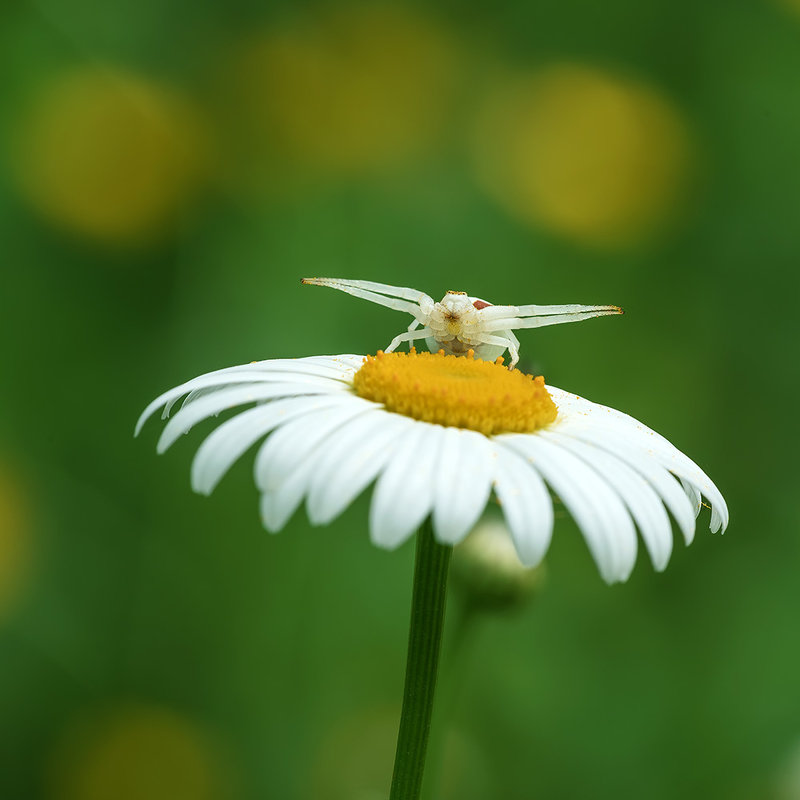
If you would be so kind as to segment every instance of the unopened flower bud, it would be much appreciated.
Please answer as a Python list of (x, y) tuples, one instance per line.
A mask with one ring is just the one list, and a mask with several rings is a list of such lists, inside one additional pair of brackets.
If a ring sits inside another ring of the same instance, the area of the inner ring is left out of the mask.
[(466, 539), (455, 548), (451, 569), (453, 585), (468, 601), (477, 607), (490, 611), (501, 611), (518, 607), (540, 590), (544, 577), (544, 569), (542, 565), (532, 568), (526, 567), (520, 562), (505, 523), (498, 517), (487, 515), (478, 524)]

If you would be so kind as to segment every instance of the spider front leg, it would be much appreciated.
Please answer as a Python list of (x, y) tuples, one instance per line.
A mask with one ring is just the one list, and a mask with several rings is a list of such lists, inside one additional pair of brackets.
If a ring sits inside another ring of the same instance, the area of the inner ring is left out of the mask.
[(301, 282), (308, 285), (317, 285), (339, 290), (351, 295), (395, 310), (404, 311), (415, 316), (429, 314), (434, 304), (432, 299), (424, 293), (411, 289), (366, 281), (313, 277), (315, 278), (303, 278)]
[(386, 353), (393, 352), (401, 343), (406, 341), (410, 343), (416, 340), (426, 338), (432, 336), (433, 332), (428, 327), (424, 327), (419, 330), (410, 330), (395, 337), (384, 351)]
[(486, 333), (478, 334), (473, 337), (473, 342), (479, 345), (488, 345), (502, 348), (504, 350), (508, 350), (511, 359), (507, 369), (513, 370), (519, 359), (519, 342), (515, 335), (510, 331), (501, 331), (501, 335), (493, 335)]
[(513, 369), (519, 359), (519, 352), (520, 342), (519, 340), (512, 331), (508, 330), (503, 332), (511, 344), (507, 347), (512, 358), (512, 362), (509, 368)]

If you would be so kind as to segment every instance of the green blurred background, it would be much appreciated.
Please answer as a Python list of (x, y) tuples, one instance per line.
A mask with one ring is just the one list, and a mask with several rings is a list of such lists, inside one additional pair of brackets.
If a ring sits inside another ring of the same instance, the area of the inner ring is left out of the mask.
[(521, 333), (523, 359), (551, 383), (624, 410), (665, 434), (706, 469), (727, 497), (733, 521), (725, 538), (709, 535), (705, 510), (693, 546), (677, 546), (667, 573), (656, 575), (643, 552), (628, 585), (604, 586), (572, 521), (560, 510), (544, 593), (520, 613), (483, 621), (457, 664), (461, 682), (445, 767), (446, 798), (777, 798), (800, 798), (800, 672), (796, 423), (800, 177), (800, 1), (639, 0), (375, 4), (178, 0), (5, 0), (0, 9), (0, 353), (0, 796), (5, 800), (196, 800), (278, 798), (377, 800), (386, 796), (401, 692), (413, 546), (388, 555), (368, 544), (364, 496), (331, 528), (311, 529), (301, 511), (278, 537), (261, 529), (248, 456), (207, 500), (188, 490), (190, 459), (211, 423), (157, 458), (155, 421), (134, 441), (135, 417), (156, 394), (199, 373), (260, 358), (375, 351), (408, 324), (399, 313), (298, 283), (305, 274), (362, 278), (421, 289), (438, 298), (449, 288), (508, 303), (618, 303), (626, 317)]

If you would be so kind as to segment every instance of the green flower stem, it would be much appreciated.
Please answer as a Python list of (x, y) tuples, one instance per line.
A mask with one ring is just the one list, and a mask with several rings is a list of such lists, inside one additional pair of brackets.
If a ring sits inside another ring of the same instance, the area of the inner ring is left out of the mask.
[(420, 794), (430, 727), (445, 612), (447, 577), (452, 547), (439, 544), (435, 541), (430, 521), (426, 521), (417, 534), (416, 552), (410, 627), (404, 693), (390, 796), (390, 800), (417, 800)]
[(430, 766), (424, 777), (421, 797), (425, 800), (433, 800), (441, 795), (440, 791), (449, 724), (454, 712), (466, 672), (464, 666), (467, 661), (465, 653), (471, 643), (480, 612), (478, 605), (468, 597), (456, 597), (455, 616), (451, 615), (449, 631), (444, 643), (444, 654), (441, 666), (442, 677), (444, 681), (432, 719), (428, 751), (430, 755)]

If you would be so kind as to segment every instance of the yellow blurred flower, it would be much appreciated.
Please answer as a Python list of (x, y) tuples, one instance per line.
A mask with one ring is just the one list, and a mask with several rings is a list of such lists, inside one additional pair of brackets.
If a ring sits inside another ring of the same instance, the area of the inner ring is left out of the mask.
[(691, 144), (687, 123), (678, 109), (666, 97), (651, 87), (583, 65), (562, 63), (507, 82), (491, 94), (479, 115), (473, 141), (474, 164), (481, 184), (500, 203), (520, 219), (592, 245), (619, 246), (639, 239), (668, 218), (679, 200), (691, 165)]
[(95, 239), (124, 244), (146, 240), (169, 224), (197, 184), (204, 150), (202, 125), (186, 100), (171, 88), (116, 68), (91, 66), (56, 75), (32, 97), (29, 109), (18, 125), (12, 154), (21, 191), (38, 210), (60, 226)]
[(456, 50), (446, 34), (420, 12), (398, 6), (380, 4), (338, 8), (261, 35), (245, 45), (235, 62), (231, 82), (240, 117), (255, 143), (267, 139), (277, 152), (317, 172), (358, 174), (400, 162), (424, 150), (437, 138), (445, 122), (455, 71)]
[(800, 14), (800, 0), (775, 0), (778, 4), (797, 14)]
[(32, 551), (32, 533), (29, 506), (22, 486), (18, 478), (12, 474), (8, 464), (0, 464), (0, 622), (11, 613), (29, 574)]
[(221, 755), (210, 738), (191, 721), (170, 710), (154, 706), (131, 706), (79, 719), (66, 728), (51, 765), (48, 797), (58, 800), (196, 800), (211, 800), (230, 797), (230, 782)]

